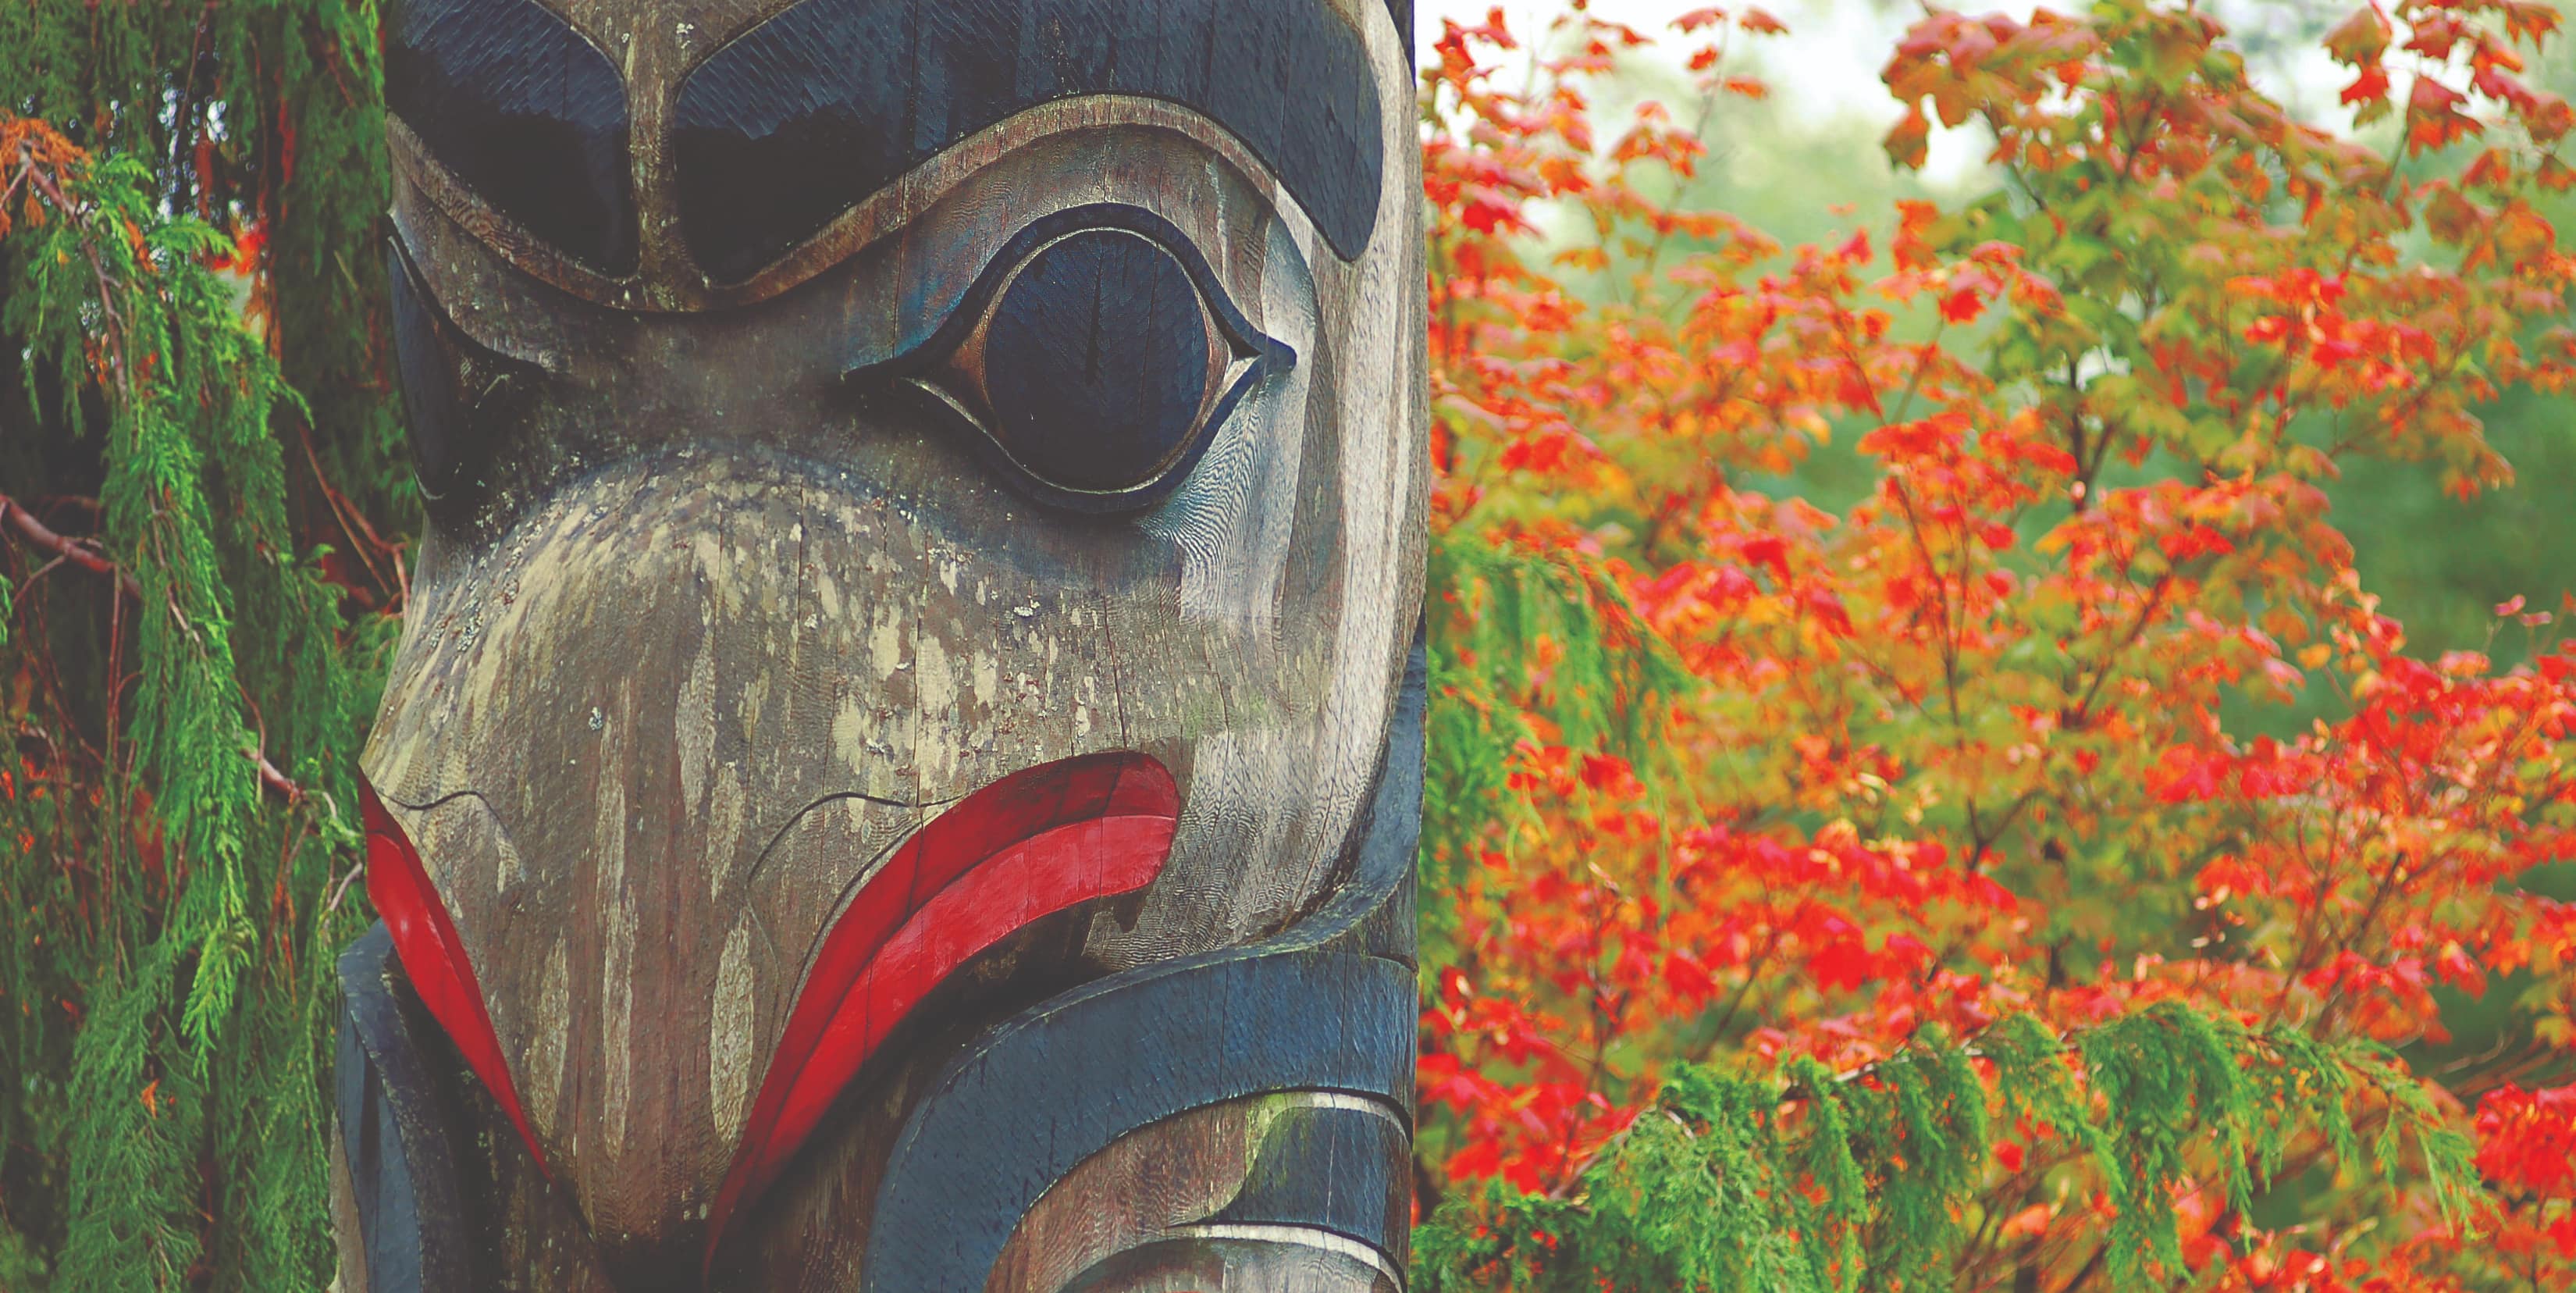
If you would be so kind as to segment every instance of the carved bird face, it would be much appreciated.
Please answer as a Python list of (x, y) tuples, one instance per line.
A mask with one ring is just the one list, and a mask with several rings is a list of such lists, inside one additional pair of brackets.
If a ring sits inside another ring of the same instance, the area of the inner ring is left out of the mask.
[[(888, 1140), (932, 1071), (983, 1028), (1086, 982), (1269, 937), (1330, 896), (1380, 770), (1418, 601), (1425, 454), (1409, 17), (1379, 0), (768, 0), (408, 0), (389, 21), (386, 72), (398, 182), (390, 250), (399, 365), (428, 516), (402, 639), (369, 745), (371, 884), (407, 976), (505, 1127), (494, 1156), (528, 1155), (517, 1225), (563, 1207), (615, 1287), (681, 1287), (704, 1278), (720, 1246), (769, 1234), (819, 1272), (861, 1249), (879, 1180)], [(767, 1213), (828, 1218), (841, 1206), (858, 1238), (779, 1241)], [(1216, 1125), (1238, 1186), (1271, 1113)], [(1189, 1262), (1267, 1261), (1201, 1246)]]

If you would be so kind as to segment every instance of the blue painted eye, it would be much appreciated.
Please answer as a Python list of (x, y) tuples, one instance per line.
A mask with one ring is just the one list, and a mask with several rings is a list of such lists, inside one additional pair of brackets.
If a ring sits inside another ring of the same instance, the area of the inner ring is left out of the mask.
[(1096, 228), (1069, 235), (1038, 250), (1002, 292), (984, 336), (983, 384), (992, 414), (990, 433), (1016, 462), (1046, 480), (1071, 489), (1103, 492), (1130, 489), (1153, 478), (1185, 447), (1221, 373), (1210, 372), (1214, 329), (1190, 276), (1168, 250), (1137, 233)]
[(992, 262), (937, 335), (901, 358), (849, 374), (862, 393), (891, 387), (929, 395), (935, 412), (961, 428), (997, 475), (1044, 504), (1078, 513), (1121, 513), (1149, 508), (1179, 486), (1239, 400), (1263, 377), (1295, 363), (1291, 349), (1254, 329), (1218, 286), (1204, 258), (1177, 228), (1139, 208), (1105, 203), (1057, 213), (1021, 230)]

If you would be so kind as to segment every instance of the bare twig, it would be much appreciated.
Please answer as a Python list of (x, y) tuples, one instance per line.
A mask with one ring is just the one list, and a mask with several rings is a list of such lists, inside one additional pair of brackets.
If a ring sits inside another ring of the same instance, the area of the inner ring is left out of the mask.
[(254, 750), (245, 752), (256, 764), (262, 784), (281, 795), (290, 803), (300, 802), (304, 794), (299, 784), (278, 770), (263, 753)]
[(113, 576), (126, 594), (140, 599), (140, 588), (130, 574), (87, 541), (62, 535), (54, 531), (11, 497), (0, 493), (0, 522), (17, 531), (24, 540), (60, 559), (96, 573)]
[[(315, 482), (322, 494), (328, 511), (347, 539), (356, 557), (381, 592), (395, 594), (407, 601), (408, 586), (396, 549), (379, 535), (361, 511), (339, 491), (324, 471), (316, 453), (309, 423), (298, 426), (298, 440)], [(375, 559), (378, 552), (394, 555), (394, 579), (388, 580)]]
[(349, 890), (365, 873), (365, 867), (361, 865), (353, 867), (333, 884), (330, 889), (322, 910), (324, 914), (335, 913)]

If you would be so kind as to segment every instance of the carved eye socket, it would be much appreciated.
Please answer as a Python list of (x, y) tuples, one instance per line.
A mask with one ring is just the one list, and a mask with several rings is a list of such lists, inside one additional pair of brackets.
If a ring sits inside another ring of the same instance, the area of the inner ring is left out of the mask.
[(850, 375), (862, 389), (887, 384), (929, 395), (1009, 481), (1048, 505), (1088, 513), (1127, 512), (1152, 505), (1178, 486), (1236, 403), (1263, 375), (1295, 363), (1289, 347), (1254, 330), (1224, 294), (1193, 245), (1171, 225), (1138, 208), (1103, 204), (1059, 213), (1023, 231), (994, 260), (941, 332), (910, 355)]

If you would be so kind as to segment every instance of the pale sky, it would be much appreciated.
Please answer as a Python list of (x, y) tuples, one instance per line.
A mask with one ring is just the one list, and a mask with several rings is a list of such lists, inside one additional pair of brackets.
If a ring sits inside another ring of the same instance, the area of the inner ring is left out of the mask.
[[(1795, 117), (1814, 122), (1854, 116), (1881, 130), (1901, 113), (1878, 79), (1879, 71), (1921, 6), (1856, 0), (1754, 0), (1789, 27), (1788, 33), (1753, 43), (1758, 64), (1748, 69), (1767, 80), (1782, 106)], [(2258, 83), (2302, 116), (2329, 117), (2344, 75), (2312, 44), (2287, 61), (2256, 64)], [(1516, 37), (1538, 35), (1547, 19), (1565, 10), (1564, 0), (1417, 0), (1417, 38), (1426, 58), (1447, 17), (1479, 22), (1490, 8), (1501, 7)], [(1676, 15), (1707, 5), (1711, 0), (1593, 0), (1593, 12), (1660, 38), (1675, 38), (1669, 24)], [(1977, 165), (1986, 144), (1966, 132), (1934, 131), (1925, 171), (1935, 185), (1955, 180)], [(2298, 8), (2272, 0), (2222, 0), (2209, 6), (2241, 31), (2250, 23), (2279, 23), (2298, 14)], [(2004, 12), (2025, 22), (2037, 5), (2031, 0), (1956, 0), (1949, 6), (1968, 13)], [(2058, 0), (2048, 6), (2062, 12), (2081, 11), (2083, 0)], [(1683, 39), (1674, 39), (1675, 49), (1689, 48)]]

